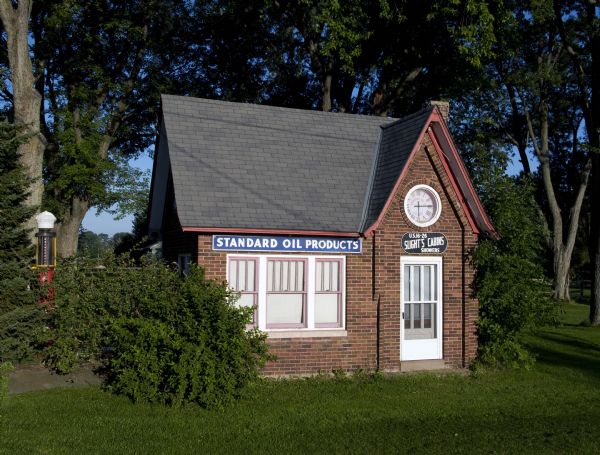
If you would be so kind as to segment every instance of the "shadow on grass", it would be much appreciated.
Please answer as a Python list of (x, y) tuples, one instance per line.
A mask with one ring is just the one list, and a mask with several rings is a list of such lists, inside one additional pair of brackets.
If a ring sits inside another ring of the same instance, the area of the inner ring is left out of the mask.
[(572, 336), (549, 332), (538, 332), (537, 338), (548, 343), (533, 343), (530, 345), (532, 350), (537, 356), (538, 361), (551, 365), (565, 367), (571, 369), (578, 370), (592, 377), (600, 378), (600, 344), (576, 338)]

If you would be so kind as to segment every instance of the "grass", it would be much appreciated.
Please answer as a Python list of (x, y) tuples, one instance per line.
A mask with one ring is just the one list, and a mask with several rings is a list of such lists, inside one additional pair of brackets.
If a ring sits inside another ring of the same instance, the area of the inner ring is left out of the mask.
[(112, 396), (95, 388), (53, 390), (10, 396), (0, 411), (0, 453), (14, 454), (69, 453), (343, 453), (600, 453), (600, 329), (580, 326), (587, 314), (587, 306), (569, 304), (562, 327), (541, 330), (527, 342), (539, 357), (533, 370), (488, 372), (472, 376), (457, 374), (415, 374), (376, 379), (334, 380), (322, 379), (267, 381), (255, 387), (249, 396), (224, 411), (208, 411), (193, 407), (173, 409), (152, 405), (134, 405), (121, 397)]

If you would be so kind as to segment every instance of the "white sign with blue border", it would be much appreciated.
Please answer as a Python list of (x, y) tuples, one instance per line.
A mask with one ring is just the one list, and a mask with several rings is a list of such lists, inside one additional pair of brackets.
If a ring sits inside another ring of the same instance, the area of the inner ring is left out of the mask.
[(360, 238), (325, 237), (297, 237), (275, 236), (255, 236), (233, 235), (213, 235), (212, 250), (219, 251), (288, 252), (342, 253), (361, 253), (362, 249), (362, 242)]

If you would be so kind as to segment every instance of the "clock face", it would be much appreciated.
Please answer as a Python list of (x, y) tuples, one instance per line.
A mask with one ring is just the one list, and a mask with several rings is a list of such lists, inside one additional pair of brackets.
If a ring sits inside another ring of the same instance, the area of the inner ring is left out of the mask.
[(429, 226), (435, 223), (441, 214), (441, 204), (439, 196), (434, 189), (426, 185), (417, 185), (410, 189), (405, 198), (404, 204), (405, 212), (411, 222), (418, 226), (423, 227)]

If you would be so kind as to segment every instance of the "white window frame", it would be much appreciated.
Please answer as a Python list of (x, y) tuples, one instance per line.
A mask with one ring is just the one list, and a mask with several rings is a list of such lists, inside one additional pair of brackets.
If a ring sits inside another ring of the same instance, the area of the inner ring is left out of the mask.
[[(347, 336), (346, 325), (346, 256), (340, 255), (300, 255), (278, 254), (247, 254), (233, 253), (227, 255), (226, 264), (226, 278), (229, 282), (229, 270), (230, 258), (241, 258), (245, 256), (257, 258), (258, 262), (256, 282), (258, 291), (257, 327), (268, 334), (269, 338), (291, 338)], [(305, 271), (306, 287), (306, 319), (305, 326), (301, 328), (267, 328), (267, 264), (269, 259), (282, 260), (305, 260), (307, 266)], [(316, 284), (316, 260), (340, 260), (341, 290), (341, 314), (340, 327), (319, 327), (315, 322)]]

